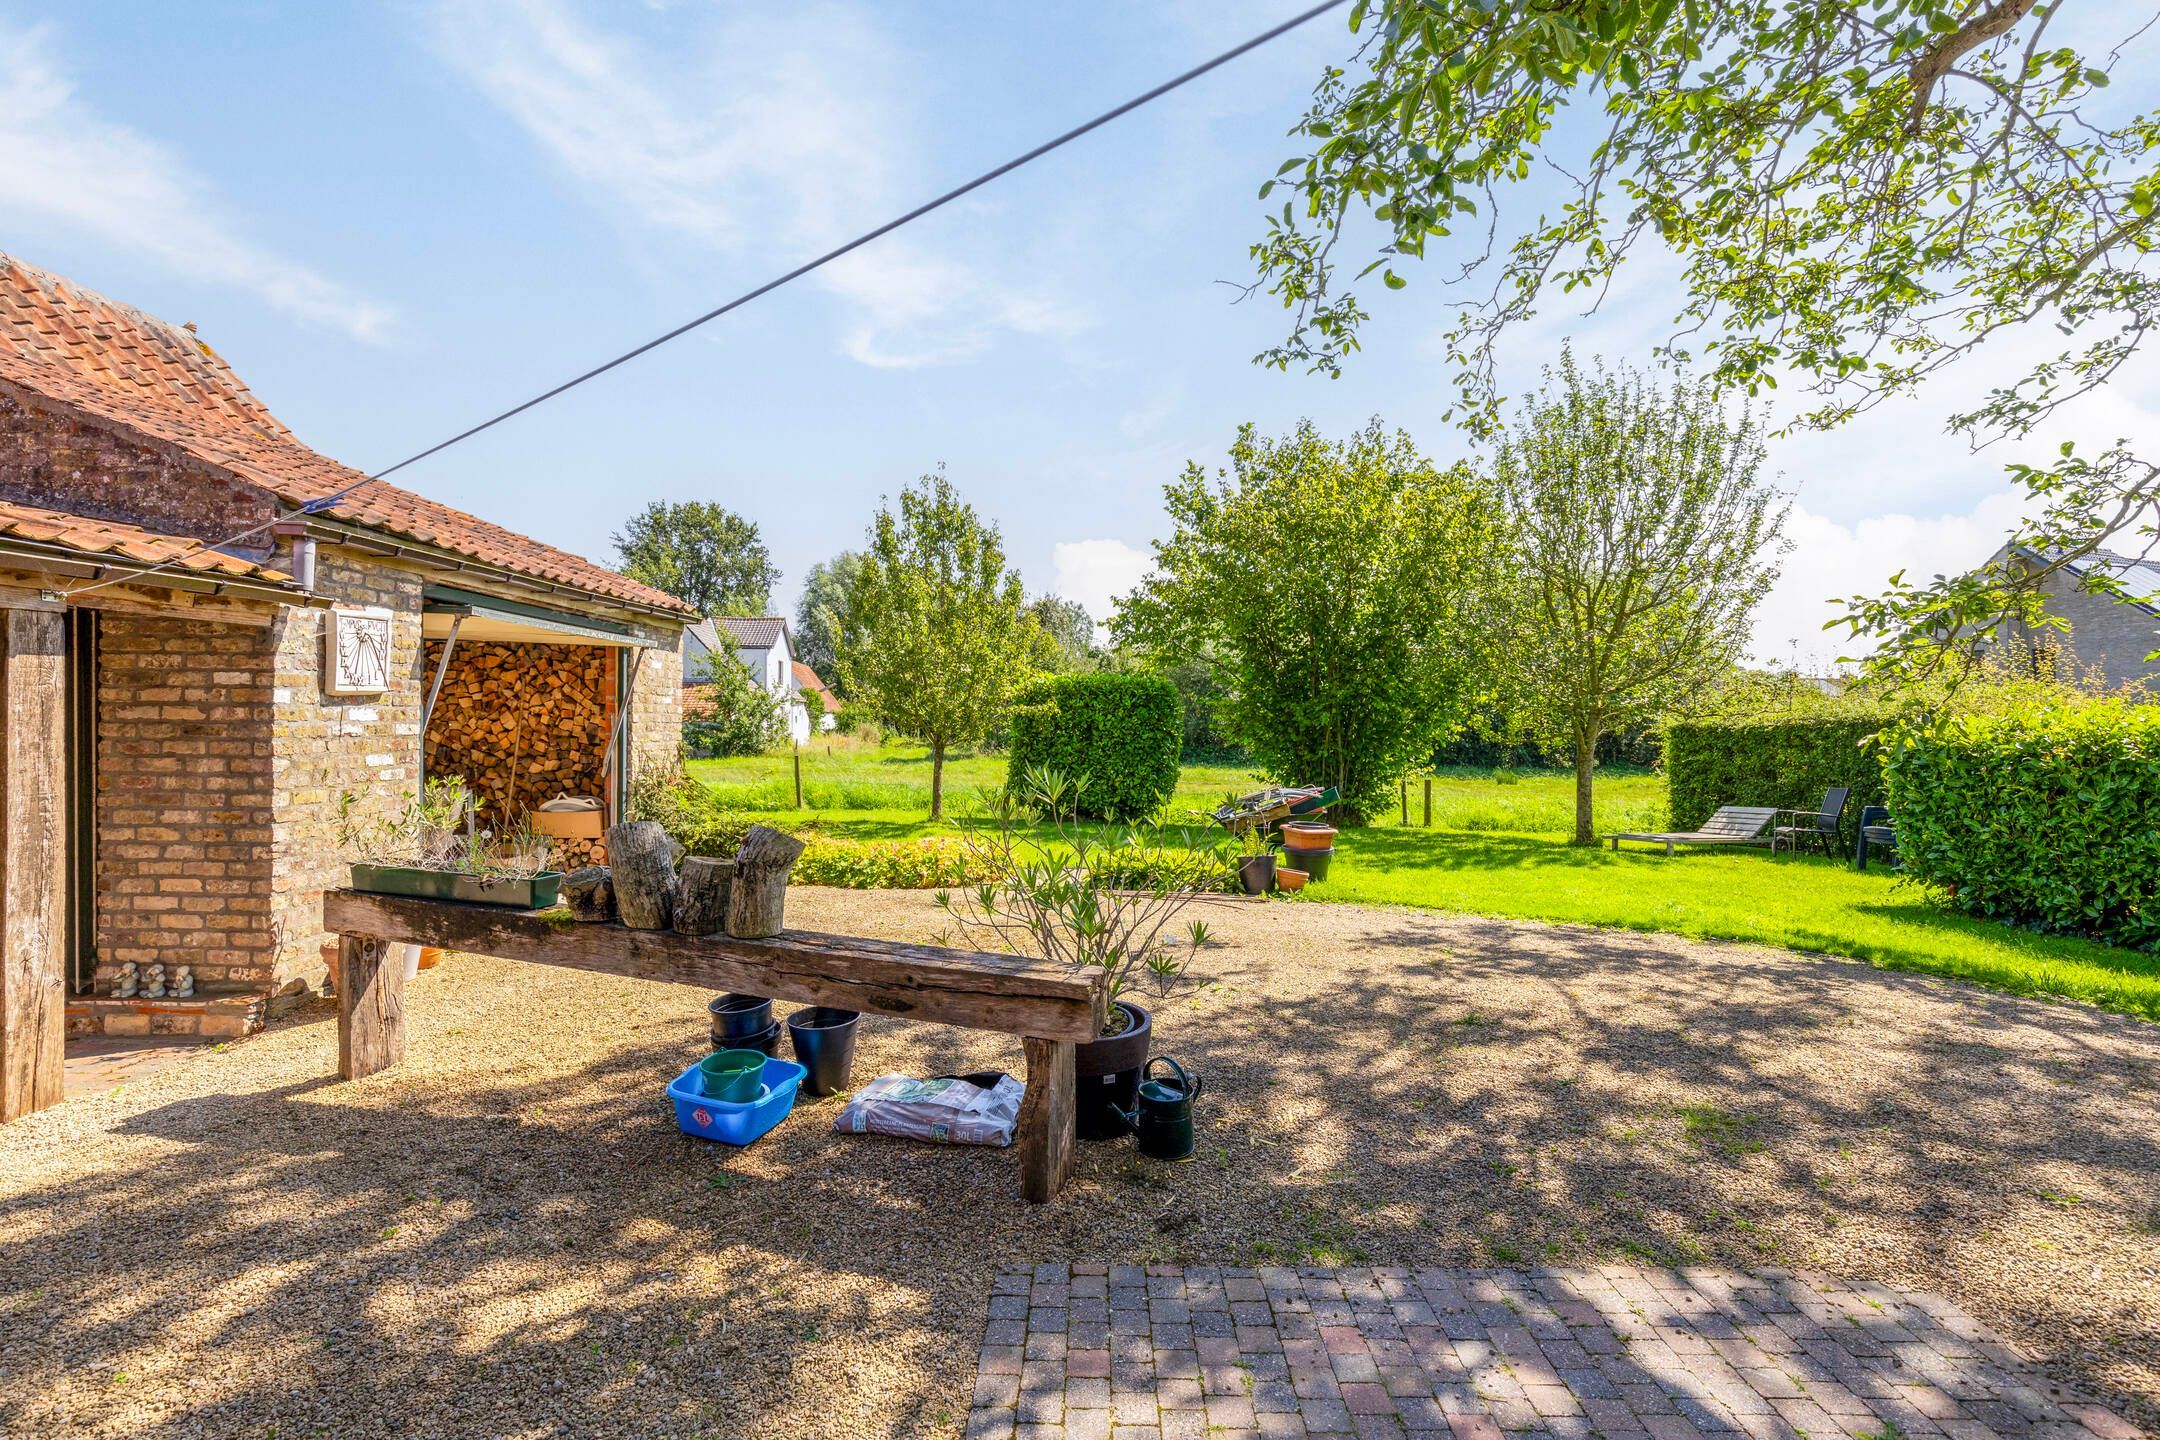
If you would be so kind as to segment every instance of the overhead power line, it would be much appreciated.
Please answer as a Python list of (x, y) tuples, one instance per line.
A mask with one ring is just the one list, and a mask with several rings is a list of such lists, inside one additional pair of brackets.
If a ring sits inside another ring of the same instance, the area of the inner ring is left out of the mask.
[(837, 260), (1148, 104), (1344, 4), (1347, 0), (1325, 0), (1254, 36), (834, 248), (588, 370), (330, 494), (311, 500), (285, 515), (213, 543), (202, 543), (154, 565), (62, 592), (70, 596), (158, 573), (204, 549), (219, 549), (291, 519), (322, 512), (363, 487), (431, 457), (552, 400)]

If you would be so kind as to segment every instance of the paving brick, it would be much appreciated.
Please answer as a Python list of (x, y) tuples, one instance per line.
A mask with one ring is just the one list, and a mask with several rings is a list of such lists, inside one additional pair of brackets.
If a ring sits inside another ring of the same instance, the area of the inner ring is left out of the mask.
[(1167, 1266), (1045, 1265), (994, 1280), (966, 1433), (988, 1440), (1245, 1440), (1307, 1436), (1369, 1440), (1737, 1440), (1836, 1440), (1895, 1429), (1914, 1440), (2135, 1440), (2140, 1431), (2104, 1406), (2059, 1401), (2031, 1363), (1940, 1298), (1768, 1269), (1753, 1276), (1696, 1266), (1677, 1273), (1611, 1265), (1574, 1270), (1472, 1272), (1378, 1267), (1242, 1270)]

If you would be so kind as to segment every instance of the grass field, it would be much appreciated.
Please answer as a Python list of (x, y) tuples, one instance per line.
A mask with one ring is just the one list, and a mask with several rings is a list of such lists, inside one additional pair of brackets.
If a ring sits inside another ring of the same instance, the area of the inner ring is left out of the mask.
[[(1424, 828), (1422, 786), (1412, 782), (1408, 827), (1396, 812), (1342, 837), (1330, 881), (1307, 893), (1315, 901), (1354, 901), (1768, 944), (1863, 959), (1893, 969), (1964, 978), (2016, 993), (2067, 997), (2160, 1021), (2160, 958), (2068, 937), (2046, 936), (1954, 914), (1880, 869), (1861, 874), (1840, 861), (1745, 852), (1613, 852), (1572, 847), (1572, 776), (1558, 772), (1463, 772), (1435, 777), (1432, 828)], [(929, 823), (927, 748), (899, 743), (866, 748), (838, 739), (804, 753), (805, 810), (793, 809), (792, 770), (788, 755), (692, 762), (691, 770), (730, 806), (774, 823), (862, 839), (901, 839), (952, 831)], [(1598, 830), (1661, 828), (1667, 819), (1663, 779), (1645, 772), (1600, 772), (1596, 796)], [(1226, 793), (1263, 784), (1258, 774), (1233, 767), (1188, 767), (1173, 801), (1173, 811), (1209, 809)], [(976, 791), (1003, 783), (1002, 756), (968, 756), (947, 760), (948, 803), (957, 812)]]

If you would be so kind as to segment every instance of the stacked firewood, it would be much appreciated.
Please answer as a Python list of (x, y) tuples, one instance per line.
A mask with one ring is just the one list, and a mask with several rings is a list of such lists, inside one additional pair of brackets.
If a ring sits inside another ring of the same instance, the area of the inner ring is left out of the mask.
[[(598, 796), (606, 792), (602, 764), (614, 721), (614, 652), (598, 647), (458, 641), (425, 735), (425, 765), (429, 776), (462, 776), (483, 800), (482, 823), (502, 832), (533, 808), (557, 795)], [(555, 839), (551, 864), (565, 870), (597, 862), (605, 854), (599, 840)], [(427, 644), (424, 677), (431, 683), (441, 652), (441, 641)]]

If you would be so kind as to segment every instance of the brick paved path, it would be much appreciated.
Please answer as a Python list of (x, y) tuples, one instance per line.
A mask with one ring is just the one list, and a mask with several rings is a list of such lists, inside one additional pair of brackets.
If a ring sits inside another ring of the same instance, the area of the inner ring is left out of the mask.
[(1446, 1437), (1450, 1440), (1500, 1440), (1504, 1431), (1623, 1440), (1692, 1440), (1696, 1435), (1817, 1440), (1848, 1436), (2128, 1440), (2141, 1432), (2107, 1409), (2068, 1394), (1952, 1305), (1928, 1295), (1791, 1275), (1606, 1267), (1577, 1271), (1234, 1269), (1050, 1264), (997, 1280), (967, 1434), (971, 1440), (1243, 1440), (1258, 1436)]

